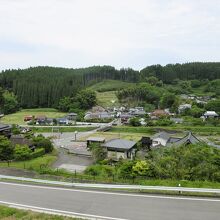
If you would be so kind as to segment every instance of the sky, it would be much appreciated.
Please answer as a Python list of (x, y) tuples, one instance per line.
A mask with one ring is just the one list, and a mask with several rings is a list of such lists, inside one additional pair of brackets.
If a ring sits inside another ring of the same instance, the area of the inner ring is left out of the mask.
[(220, 0), (214, 0), (103, 0), (0, 0), (0, 70), (8, 69), (27, 68), (31, 66), (52, 66), (76, 68), (98, 65), (111, 65), (117, 68), (130, 67), (139, 70), (149, 65), (156, 64), (165, 65), (169, 63), (180, 63), (200, 61), (204, 62), (213, 61), (220, 61)]

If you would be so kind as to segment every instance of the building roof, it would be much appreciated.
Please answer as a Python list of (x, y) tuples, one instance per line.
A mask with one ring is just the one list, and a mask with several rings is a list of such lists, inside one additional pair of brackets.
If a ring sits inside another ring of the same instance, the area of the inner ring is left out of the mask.
[(115, 139), (108, 141), (101, 146), (103, 146), (107, 148), (114, 149), (125, 150), (129, 150), (135, 146), (136, 144), (136, 142), (135, 141), (131, 141), (123, 139)]
[(12, 144), (17, 145), (15, 144), (24, 145), (32, 146), (33, 144), (34, 143), (30, 140), (26, 138), (22, 135), (13, 135), (12, 137), (11, 135), (10, 142), (11, 140)]
[(91, 137), (87, 138), (87, 141), (98, 142), (104, 142), (105, 140), (105, 138), (103, 137)]
[(206, 111), (204, 114), (204, 116), (218, 116), (218, 114), (214, 111)]
[(169, 137), (170, 139), (170, 134), (166, 132), (162, 132), (155, 134), (153, 137), (153, 139), (158, 138), (160, 138), (168, 141)]
[(77, 116), (77, 113), (69, 113), (68, 116)]
[(10, 127), (12, 126), (4, 124), (0, 124), (0, 131), (4, 131), (12, 128)]
[(198, 138), (194, 137), (196, 136), (191, 133), (193, 132), (189, 132), (186, 136), (182, 138), (177, 141), (173, 142), (174, 145), (179, 146), (177, 145), (190, 144), (195, 144), (201, 142)]

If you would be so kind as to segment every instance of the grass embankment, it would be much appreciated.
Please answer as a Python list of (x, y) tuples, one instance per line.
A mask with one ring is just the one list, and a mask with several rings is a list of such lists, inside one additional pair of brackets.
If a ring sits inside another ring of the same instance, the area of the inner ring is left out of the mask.
[(10, 167), (20, 169), (24, 169), (33, 170), (38, 172), (46, 167), (50, 167), (56, 160), (57, 159), (56, 152), (52, 152), (54, 153), (44, 155), (44, 156), (37, 158), (25, 161), (10, 162), (9, 164), (6, 162), (0, 162), (0, 167)]
[(30, 116), (28, 115), (35, 116), (44, 115), (49, 118), (58, 118), (63, 117), (67, 114), (66, 113), (60, 112), (58, 110), (51, 108), (38, 108), (34, 109), (24, 109), (18, 112), (4, 116), (1, 120), (2, 123), (9, 124), (14, 124), (23, 125), (25, 124), (24, 119), (25, 116)]
[[(55, 153), (49, 154), (39, 158), (34, 159), (27, 161), (15, 162), (11, 162), (9, 166), (13, 168), (30, 170), (35, 171), (38, 173), (35, 178), (41, 178), (41, 175), (47, 175), (46, 178), (52, 180), (57, 180), (70, 182), (74, 181), (75, 182), (80, 182), (103, 183), (126, 184), (136, 184), (140, 185), (159, 186), (170, 186), (177, 187), (180, 183), (182, 187), (208, 188), (220, 188), (220, 182), (198, 181), (179, 180), (165, 179), (152, 179), (140, 178), (128, 179), (118, 178), (115, 176), (108, 177), (104, 176), (96, 176), (88, 175), (81, 173), (73, 173), (66, 171), (62, 169), (54, 169), (50, 168), (53, 163), (56, 159)], [(9, 164), (1, 162), (0, 167), (8, 167)], [(42, 176), (43, 180), (46, 176)]]
[(34, 212), (30, 211), (19, 210), (14, 208), (10, 208), (5, 206), (0, 206), (0, 219), (9, 220), (21, 219), (25, 220), (77, 220), (76, 218), (72, 218), (68, 217), (54, 215), (44, 214)]
[(89, 87), (89, 89), (100, 92), (112, 91), (116, 91), (120, 89), (127, 88), (129, 86), (134, 85), (134, 83), (132, 83), (116, 80), (106, 80), (99, 82)]
[(97, 104), (106, 108), (107, 107), (112, 107), (119, 106), (119, 101), (116, 95), (115, 91), (109, 91), (105, 92), (99, 92), (95, 93), (97, 94)]
[(116, 91), (120, 90), (121, 89), (126, 88), (130, 86), (135, 85), (134, 83), (130, 83), (122, 81), (116, 80), (104, 80), (104, 81), (94, 84), (88, 88), (91, 88), (89, 89), (96, 91), (97, 97), (97, 104), (104, 107), (111, 107), (120, 106), (119, 101), (116, 95)]

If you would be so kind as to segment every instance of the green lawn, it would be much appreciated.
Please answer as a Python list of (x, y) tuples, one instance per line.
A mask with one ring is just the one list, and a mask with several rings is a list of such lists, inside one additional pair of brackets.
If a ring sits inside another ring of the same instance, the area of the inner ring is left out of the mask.
[(30, 211), (26, 211), (13, 208), (11, 208), (4, 206), (0, 206), (0, 219), (5, 220), (14, 220), (18, 219), (29, 220), (77, 220), (76, 218), (72, 218), (68, 217), (54, 215), (44, 214), (34, 212)]
[(120, 89), (127, 88), (129, 86), (134, 85), (134, 83), (132, 83), (116, 80), (104, 80), (104, 81), (91, 85), (93, 86), (88, 87), (92, 90), (100, 92), (112, 91), (116, 91)]
[[(41, 168), (50, 167), (57, 158), (58, 157), (54, 154), (56, 153), (50, 153), (52, 154), (47, 154), (41, 157), (33, 159), (27, 161), (11, 162), (9, 163), (9, 167), (11, 167), (21, 169), (27, 169), (39, 171)], [(6, 162), (0, 162), (0, 167), (8, 167), (8, 163)]]
[(10, 124), (16, 124), (21, 125), (25, 124), (24, 119), (25, 116), (33, 115), (36, 116), (40, 115), (44, 115), (49, 118), (57, 118), (62, 117), (66, 115), (66, 113), (60, 112), (55, 109), (51, 108), (38, 108), (34, 109), (25, 109), (15, 113), (4, 116), (1, 120), (1, 123)]

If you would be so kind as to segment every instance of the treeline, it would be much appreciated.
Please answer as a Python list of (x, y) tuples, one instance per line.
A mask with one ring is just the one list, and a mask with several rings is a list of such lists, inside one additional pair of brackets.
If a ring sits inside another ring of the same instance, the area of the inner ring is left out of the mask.
[(0, 75), (0, 86), (12, 92), (17, 96), (20, 106), (24, 108), (43, 107), (57, 107), (59, 100), (65, 96), (74, 96), (77, 92), (83, 88), (98, 82), (109, 79), (130, 82), (145, 82), (148, 77), (156, 77), (164, 83), (173, 83), (176, 79), (183, 80), (191, 80), (195, 79), (204, 80), (211, 80), (220, 78), (220, 63), (190, 63), (188, 64), (182, 64), (168, 65), (164, 67), (160, 65), (155, 65), (147, 67), (139, 72), (129, 68), (127, 69), (122, 69), (118, 70), (110, 66), (96, 66), (87, 68), (75, 69), (48, 67), (37, 67), (20, 70), (22, 69), (14, 70), (9, 70), (3, 71)]
[(204, 63), (196, 62), (198, 63), (177, 64), (169, 64), (163, 67), (160, 65), (154, 65), (147, 67), (140, 71), (141, 78), (143, 79), (147, 77), (154, 76), (161, 80), (165, 83), (171, 83), (175, 80), (177, 79), (182, 80), (195, 80), (193, 79), (200, 80), (212, 80), (219, 79), (220, 77), (220, 63), (218, 62), (214, 63), (208, 62), (210, 63)]

